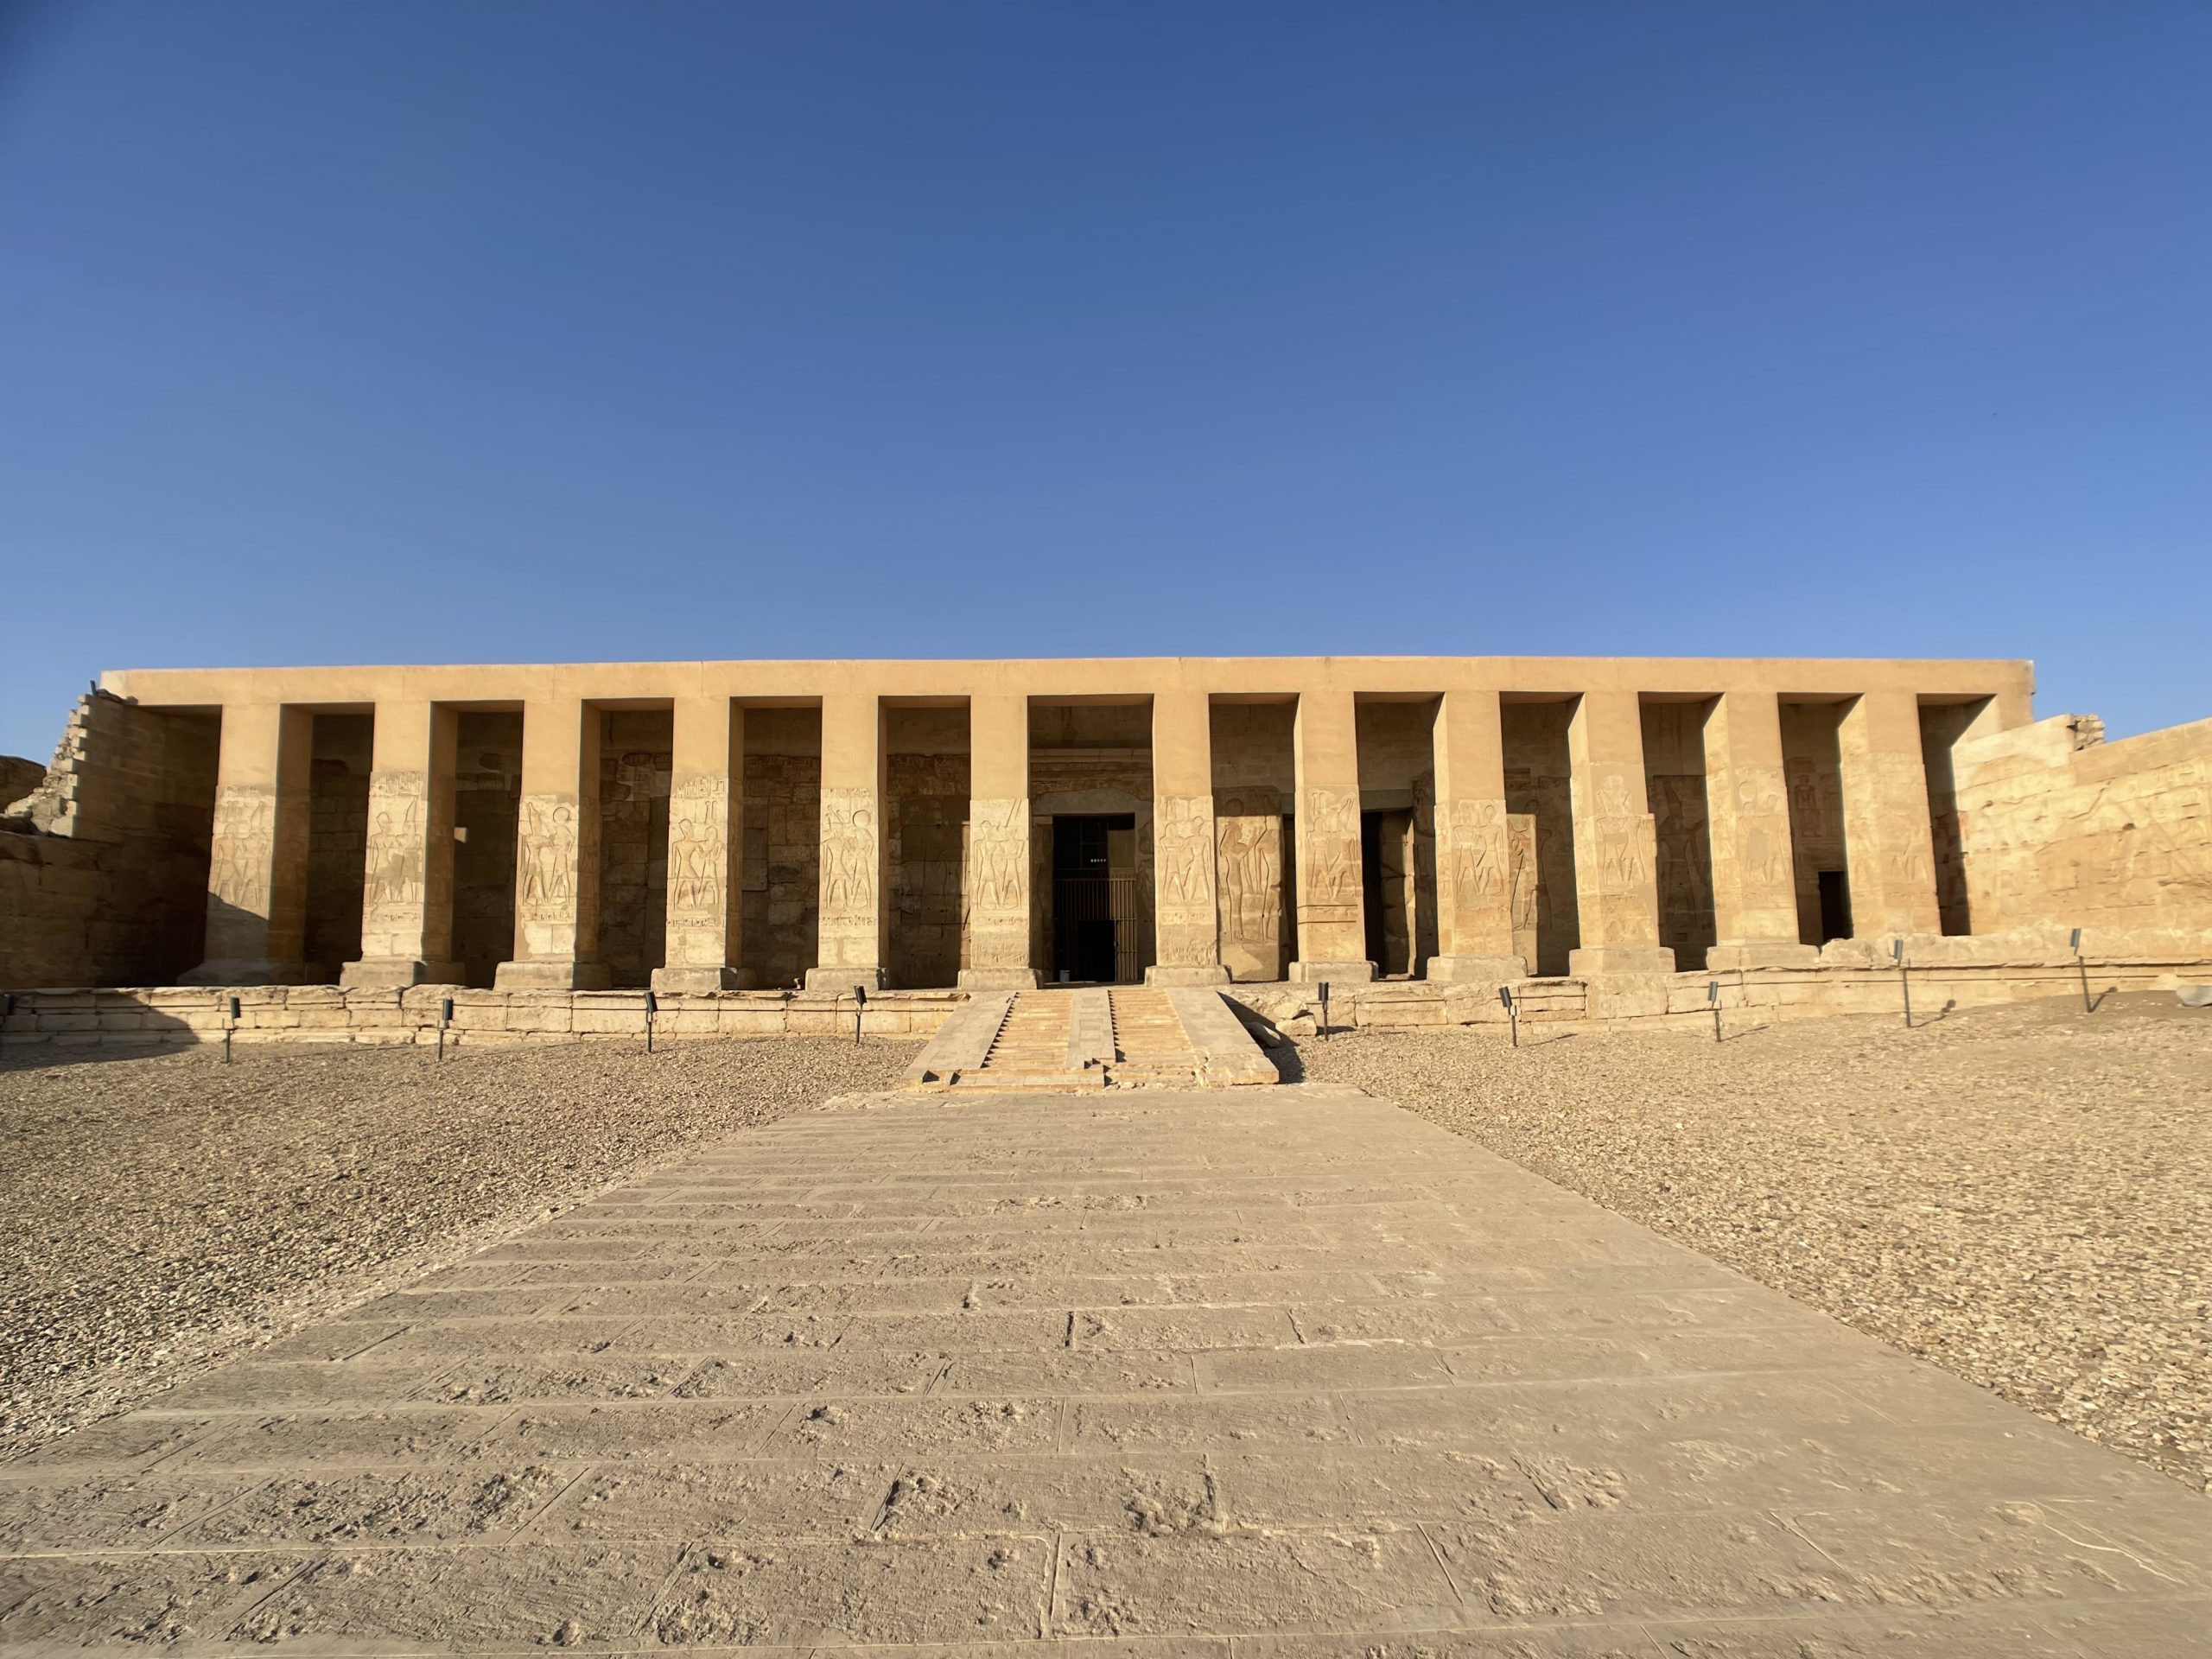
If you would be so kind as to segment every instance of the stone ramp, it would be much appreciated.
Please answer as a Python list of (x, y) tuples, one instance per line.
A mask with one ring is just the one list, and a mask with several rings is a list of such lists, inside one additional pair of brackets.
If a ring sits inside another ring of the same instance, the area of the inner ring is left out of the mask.
[(906, 1074), (907, 1087), (1057, 1092), (1107, 1088), (1204, 1088), (1274, 1084), (1276, 1070), (1217, 992), (1206, 988), (1088, 988), (1027, 991), (981, 1000), (949, 1020)]
[(1100, 1654), (1536, 1656), (1847, 1656), (2202, 1655), (2212, 1610), (2212, 1503), (1608, 1213), (1383, 1102), (1297, 1087), (1088, 1095), (871, 1096), (731, 1136), (450, 1268), (0, 1468), (0, 1652), (92, 1643), (168, 1653), (641, 1651), (690, 1643), (836, 1659), (930, 1643), (1002, 1658), (1081, 1641)]

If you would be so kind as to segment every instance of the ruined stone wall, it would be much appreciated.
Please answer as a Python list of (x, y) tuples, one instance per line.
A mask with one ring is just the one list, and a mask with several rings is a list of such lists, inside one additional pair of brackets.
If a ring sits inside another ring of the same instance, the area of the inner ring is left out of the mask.
[(1285, 944), (1294, 937), (1287, 900), (1287, 851), (1294, 843), (1285, 826), (1294, 797), (1294, 705), (1286, 703), (1245, 705), (1217, 703), (1210, 712), (1217, 849), (1217, 899), (1221, 960), (1235, 982), (1266, 982), (1283, 979), (1288, 959)]
[(1580, 947), (1580, 935), (1575, 868), (1568, 732), (1575, 705), (1570, 701), (1504, 703), (1501, 709), (1508, 812), (1533, 818), (1535, 890), (1526, 901), (1534, 912), (1535, 953), (1529, 959), (1530, 970), (1540, 976), (1565, 976), (1569, 952)]
[(1702, 702), (1645, 702), (1641, 709), (1648, 798), (1656, 828), (1656, 877), (1659, 904), (1659, 943), (1674, 950), (1678, 971), (1700, 969), (1716, 938), (1703, 725), (1713, 703)]
[(304, 957), (310, 977), (335, 982), (343, 965), (360, 957), (374, 717), (368, 715), (319, 714), (315, 716), (308, 797), (310, 819), (307, 877)]
[(205, 931), (219, 725), (213, 717), (141, 709), (104, 693), (79, 699), (49, 767), (29, 795), (5, 805), (4, 816), (22, 824), (0, 833), (0, 987), (171, 983), (200, 959)]
[(750, 984), (765, 988), (793, 986), (817, 961), (821, 815), (821, 717), (818, 709), (767, 709), (747, 710), (744, 797), (741, 961)]
[(2203, 935), (2212, 932), (2212, 719), (2107, 744), (2094, 716), (2059, 715), (2008, 731), (1958, 741), (1949, 753), (1973, 931), (1980, 935), (2035, 928)]
[(523, 715), (518, 712), (467, 711), (459, 717), (456, 751), (454, 948), (470, 987), (491, 987), (498, 964), (513, 956), (518, 818), (522, 790)]
[(665, 925), (673, 721), (669, 710), (611, 710), (601, 715), (601, 778), (600, 956), (617, 987), (644, 987), (665, 959)]

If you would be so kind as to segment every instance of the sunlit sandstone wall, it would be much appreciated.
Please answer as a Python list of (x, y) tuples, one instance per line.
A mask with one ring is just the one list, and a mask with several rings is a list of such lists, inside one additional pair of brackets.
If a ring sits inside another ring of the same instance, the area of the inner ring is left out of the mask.
[[(1053, 819), (1109, 814), (1122, 972), (1181, 984), (1275, 977), (1357, 984), (1377, 970), (1478, 985), (1536, 973), (1618, 981), (1697, 967), (1809, 966), (1826, 939), (1939, 938), (1970, 925), (1967, 784), (1953, 753), (2028, 721), (2025, 664), (1503, 658), (1243, 658), (1001, 662), (748, 663), (131, 672), (109, 677), (150, 718), (220, 731), (206, 812), (201, 983), (315, 980), (338, 966), (349, 986), (455, 982), (573, 992), (646, 980), (668, 993), (785, 985), (893, 989), (931, 980), (1002, 988), (1053, 966)], [(47, 792), (57, 801), (84, 787), (103, 762), (81, 754)], [(149, 955), (100, 970), (108, 978), (174, 973)], [(56, 870), (84, 855), (55, 843), (40, 849)]]
[(2094, 716), (2062, 715), (1953, 743), (1948, 758), (1966, 875), (1967, 904), (1975, 935), (2036, 928), (2168, 933), (2212, 931), (2212, 719), (2107, 743)]

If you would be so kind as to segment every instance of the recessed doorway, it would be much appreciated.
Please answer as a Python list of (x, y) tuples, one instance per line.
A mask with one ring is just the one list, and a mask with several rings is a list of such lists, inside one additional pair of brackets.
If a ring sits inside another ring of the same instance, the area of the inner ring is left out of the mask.
[(1135, 816), (1128, 815), (1055, 816), (1052, 822), (1053, 882), (1051, 918), (1052, 978), (1062, 982), (1135, 982), (1138, 977), (1138, 874)]

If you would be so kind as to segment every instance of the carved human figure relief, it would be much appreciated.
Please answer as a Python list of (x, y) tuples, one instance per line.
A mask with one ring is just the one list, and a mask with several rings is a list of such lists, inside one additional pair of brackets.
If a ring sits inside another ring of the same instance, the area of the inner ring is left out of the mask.
[(558, 919), (566, 916), (574, 905), (575, 866), (579, 840), (575, 804), (558, 797), (525, 798), (522, 817), (522, 891), (518, 903), (527, 918)]
[(1027, 849), (1019, 842), (1028, 816), (1028, 804), (1024, 799), (977, 801), (971, 804), (970, 850), (974, 862), (973, 903), (976, 909), (992, 912), (1020, 911), (1027, 907)]
[(227, 905), (254, 914), (264, 913), (270, 897), (270, 867), (273, 855), (274, 802), (270, 791), (262, 785), (223, 785), (217, 799), (211, 861), (211, 889)]
[(1453, 904), (1463, 912), (1491, 910), (1505, 902), (1509, 876), (1505, 868), (1504, 803), (1497, 800), (1459, 800), (1449, 803), (1446, 821), (1451, 839)]
[(1211, 800), (1204, 798), (1170, 797), (1162, 803), (1166, 813), (1156, 836), (1156, 854), (1160, 867), (1160, 892), (1163, 912), (1210, 912), (1212, 906)]
[(671, 789), (669, 848), (671, 911), (690, 918), (709, 918), (719, 914), (724, 904), (728, 853), (725, 799), (728, 780), (715, 774), (684, 778)]
[(1310, 868), (1301, 870), (1301, 905), (1351, 906), (1358, 904), (1361, 894), (1361, 862), (1359, 800), (1356, 791), (1337, 788), (1314, 788), (1301, 791), (1300, 828)]
[(823, 920), (846, 920), (873, 916), (876, 899), (878, 843), (874, 791), (831, 787), (822, 791), (821, 906)]

